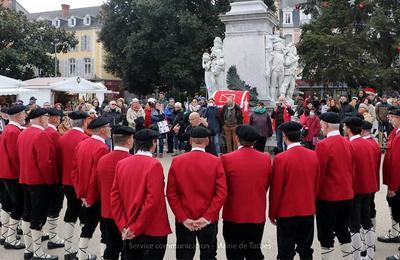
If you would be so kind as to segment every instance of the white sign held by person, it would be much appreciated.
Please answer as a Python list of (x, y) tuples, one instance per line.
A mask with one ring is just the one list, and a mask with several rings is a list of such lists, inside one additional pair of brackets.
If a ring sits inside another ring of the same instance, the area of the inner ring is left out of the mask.
[(170, 128), (168, 124), (167, 120), (162, 120), (164, 121), (161, 121), (157, 123), (160, 135), (161, 134), (162, 134), (170, 132)]

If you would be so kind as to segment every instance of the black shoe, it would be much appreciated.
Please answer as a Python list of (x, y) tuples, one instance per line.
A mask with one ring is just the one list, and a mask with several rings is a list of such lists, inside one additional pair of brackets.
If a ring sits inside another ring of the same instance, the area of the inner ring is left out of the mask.
[(5, 241), (5, 239), (0, 239), (0, 245), (4, 245)]
[(47, 245), (48, 249), (54, 249), (61, 248), (65, 246), (64, 243), (60, 243), (60, 244), (49, 241), (48, 240), (48, 244)]
[(4, 243), (4, 248), (7, 249), (12, 249), (16, 250), (25, 249), (25, 245), (23, 243), (19, 243), (16, 245), (11, 244), (7, 242)]
[(47, 257), (33, 257), (32, 260), (58, 260), (58, 256), (51, 255), (47, 255)]
[(367, 253), (366, 249), (365, 251), (362, 251), (361, 253), (361, 257), (366, 257)]
[(45, 241), (49, 240), (49, 235), (43, 235), (41, 238), (42, 243), (44, 241)]
[(78, 260), (78, 259), (77, 255), (76, 257), (77, 253), (76, 251), (75, 253), (67, 254), (64, 255), (64, 260)]
[(165, 153), (173, 153), (173, 151), (168, 151)]
[(384, 243), (400, 243), (400, 238), (399, 236), (395, 237), (383, 236), (381, 236), (377, 238), (378, 241)]
[(23, 235), (23, 233), (22, 229), (18, 228), (17, 231), (17, 235)]
[(33, 257), (33, 253), (24, 253), (24, 260), (31, 260)]

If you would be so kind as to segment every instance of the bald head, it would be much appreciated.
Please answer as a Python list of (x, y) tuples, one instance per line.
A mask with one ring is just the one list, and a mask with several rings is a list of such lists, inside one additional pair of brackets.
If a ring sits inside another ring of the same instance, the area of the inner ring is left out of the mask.
[(200, 125), (201, 121), (200, 114), (196, 112), (192, 112), (189, 116), (189, 121), (192, 126), (196, 126)]

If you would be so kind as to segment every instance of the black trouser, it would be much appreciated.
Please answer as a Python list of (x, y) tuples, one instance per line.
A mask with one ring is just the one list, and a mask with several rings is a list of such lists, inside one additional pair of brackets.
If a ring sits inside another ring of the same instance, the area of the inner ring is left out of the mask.
[(7, 212), (11, 212), (12, 210), (12, 203), (9, 195), (7, 191), (3, 182), (1, 180), (0, 183), (0, 202), (2, 205), (2, 210), (6, 211)]
[[(92, 206), (88, 208), (83, 206), (81, 207), (80, 212), (80, 222), (82, 227), (81, 230), (81, 238), (92, 238), (94, 232), (100, 220), (100, 216), (101, 210), (100, 203), (97, 203)], [(104, 233), (102, 228), (103, 226), (104, 225), (100, 225), (102, 236), (101, 243), (105, 243), (103, 236)]]
[[(24, 193), (18, 179), (3, 179), (2, 182), (3, 183), (6, 194), (5, 196), (9, 197), (11, 212), (11, 218), (16, 220), (20, 220), (22, 216), (24, 209)], [(5, 207), (8, 208), (7, 204)]]
[(297, 252), (302, 260), (308, 260), (312, 259), (313, 251), (311, 247), (313, 242), (314, 232), (314, 216), (304, 216), (300, 217), (295, 217), (277, 218), (277, 231), (278, 253), (277, 259), (282, 260), (292, 260)]
[(102, 218), (102, 221), (104, 229), (104, 235), (103, 235), (106, 245), (106, 249), (104, 253), (104, 259), (109, 260), (118, 260), (120, 254), (122, 250), (122, 237), (120, 233), (118, 228), (113, 219), (106, 218)]
[(255, 143), (253, 147), (255, 148), (253, 149), (259, 150), (257, 151), (263, 152), (265, 151), (265, 147), (267, 139), (268, 138), (260, 136), (258, 140)]
[(235, 223), (224, 221), (223, 224), (223, 236), (225, 241), (226, 247), (226, 255), (228, 260), (251, 259), (265, 259), (261, 251), (261, 244), (264, 228), (264, 223), (259, 224), (247, 223)]
[(173, 152), (174, 148), (173, 138), (174, 138), (173, 132), (168, 132), (167, 135), (167, 149), (168, 147), (167, 151), (169, 152)]
[(375, 193), (373, 193), (371, 194), (370, 203), (370, 218), (372, 219), (376, 218), (376, 213), (375, 198)]
[(390, 209), (391, 207), (392, 216), (393, 220), (399, 223), (400, 221), (400, 189), (396, 191), (396, 195), (394, 197), (390, 198), (388, 197), (386, 198), (388, 202)]
[(176, 238), (177, 236), (176, 256), (177, 260), (189, 259), (193, 259), (196, 249), (196, 238), (198, 239), (200, 246), (200, 260), (211, 260), (216, 259), (217, 241), (217, 224), (215, 223), (210, 224), (198, 231), (191, 231), (185, 227), (182, 223), (176, 223)]
[(62, 185), (60, 184), (55, 184), (50, 186), (50, 198), (49, 196), (50, 201), (49, 204), (48, 217), (52, 218), (56, 218), (59, 217), (60, 212), (63, 206), (64, 194), (63, 195)]
[(64, 219), (65, 222), (74, 223), (76, 222), (79, 216), (80, 210), (82, 203), (77, 197), (73, 186), (68, 185), (64, 185), (63, 190), (64, 188), (64, 193), (67, 200), (67, 206), (65, 214)]
[(349, 230), (350, 217), (351, 213), (352, 205), (352, 200), (338, 201), (329, 201), (317, 200), (317, 212), (316, 216), (317, 222), (318, 238), (320, 243), (322, 247), (329, 248), (334, 248), (334, 239), (335, 234), (341, 244), (351, 243), (351, 238)]
[(24, 207), (23, 220), (31, 223), (30, 226), (31, 229), (40, 231), (46, 222), (49, 203), (49, 194), (50, 194), (48, 185), (22, 185), (24, 193)]
[(123, 247), (122, 260), (162, 260), (165, 254), (167, 241), (167, 236), (161, 237), (148, 236), (144, 235), (141, 235), (131, 240), (123, 240)]
[(361, 228), (362, 226), (364, 230), (368, 230), (372, 228), (373, 226), (370, 216), (370, 204), (371, 194), (356, 194), (353, 200), (353, 204), (351, 213), (350, 224), (350, 232), (355, 233), (359, 233)]

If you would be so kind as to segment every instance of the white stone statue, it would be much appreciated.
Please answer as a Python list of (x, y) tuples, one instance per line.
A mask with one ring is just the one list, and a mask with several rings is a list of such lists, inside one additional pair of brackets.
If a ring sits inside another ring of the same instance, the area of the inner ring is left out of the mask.
[(220, 37), (216, 37), (214, 40), (214, 45), (211, 50), (211, 54), (203, 53), (203, 67), (205, 70), (205, 81), (207, 88), (209, 97), (217, 90), (223, 89), (225, 80), (225, 76), (224, 74), (225, 68), (225, 64), (223, 50), (223, 43)]
[(284, 49), (283, 39), (277, 37), (273, 39), (273, 50), (271, 54), (272, 55), (271, 68), (271, 78), (270, 85), (271, 99), (273, 100), (277, 100), (280, 91), (281, 91), (284, 79), (284, 58), (283, 47)]
[(287, 47), (284, 50), (284, 82), (283, 82), (281, 94), (286, 96), (287, 99), (290, 100), (292, 99), (296, 84), (295, 82), (296, 78), (296, 71), (298, 67), (299, 56), (297, 54), (297, 48), (291, 43), (289, 43)]
[(270, 92), (271, 86), (271, 76), (272, 70), (271, 72), (272, 64), (272, 60), (273, 42), (273, 38), (276, 36), (272, 35), (269, 35), (265, 36), (265, 59), (266, 63), (265, 64), (265, 70), (266, 86), (267, 100), (273, 100), (271, 97), (271, 90)]

